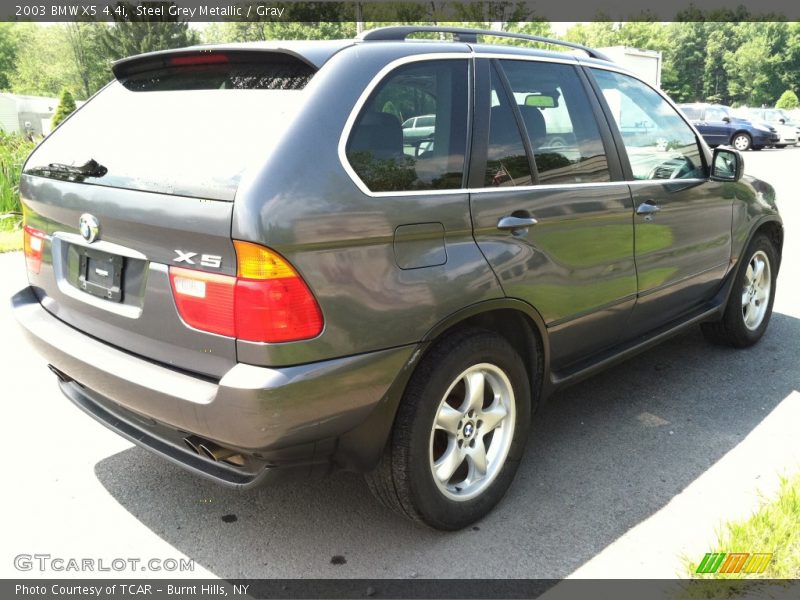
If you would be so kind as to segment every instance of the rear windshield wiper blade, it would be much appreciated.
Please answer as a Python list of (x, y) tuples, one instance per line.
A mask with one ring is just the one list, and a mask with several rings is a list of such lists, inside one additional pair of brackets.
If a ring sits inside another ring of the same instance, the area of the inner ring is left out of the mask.
[(51, 163), (45, 166), (32, 167), (27, 171), (33, 174), (47, 176), (53, 176), (61, 178), (65, 178), (71, 181), (82, 181), (87, 177), (93, 177), (97, 178), (102, 177), (108, 172), (108, 169), (93, 159), (90, 159), (82, 165), (71, 165), (59, 163)]
[(107, 172), (107, 168), (102, 165), (93, 159), (89, 159), (87, 162), (79, 166), (69, 165), (58, 163), (50, 163), (47, 168), (51, 170), (55, 170), (70, 173), (72, 173), (86, 177), (103, 177)]

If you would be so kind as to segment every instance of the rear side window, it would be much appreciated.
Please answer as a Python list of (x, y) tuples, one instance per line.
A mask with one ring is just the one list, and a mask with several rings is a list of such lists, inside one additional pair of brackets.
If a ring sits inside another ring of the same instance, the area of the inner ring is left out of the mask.
[(567, 65), (541, 62), (502, 60), (501, 64), (509, 83), (526, 129), (534, 156), (540, 184), (564, 184), (611, 181), (605, 149), (588, 97), (574, 67)]
[(346, 146), (347, 159), (358, 176), (372, 192), (382, 192), (446, 189), (460, 189), (463, 185), (469, 97), (469, 74), (467, 60), (437, 60), (402, 66), (391, 72), (371, 95), (356, 120)]
[(486, 187), (525, 186), (532, 184), (532, 175), (529, 161), (513, 111), (511, 104), (496, 72), (492, 68), (491, 75), (491, 101), (489, 125), (489, 139), (487, 151), (487, 162), (484, 183)]

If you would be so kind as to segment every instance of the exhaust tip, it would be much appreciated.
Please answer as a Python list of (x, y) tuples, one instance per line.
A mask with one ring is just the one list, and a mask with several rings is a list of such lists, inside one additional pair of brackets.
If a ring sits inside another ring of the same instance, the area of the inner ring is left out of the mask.
[(237, 466), (243, 466), (245, 463), (244, 457), (236, 451), (219, 446), (211, 442), (204, 442), (199, 445), (200, 451), (208, 458), (217, 462), (223, 462)]
[(73, 379), (55, 367), (51, 364), (46, 365), (50, 371), (57, 377), (60, 382), (64, 383), (68, 383), (74, 381)]
[(197, 438), (191, 436), (185, 438), (183, 440), (186, 445), (190, 450), (196, 454), (201, 454), (200, 445), (202, 442)]
[(183, 440), (187, 447), (194, 453), (207, 458), (216, 462), (224, 462), (236, 466), (244, 466), (246, 463), (245, 458), (239, 453), (234, 450), (222, 447), (212, 442), (204, 440), (195, 436), (188, 436)]

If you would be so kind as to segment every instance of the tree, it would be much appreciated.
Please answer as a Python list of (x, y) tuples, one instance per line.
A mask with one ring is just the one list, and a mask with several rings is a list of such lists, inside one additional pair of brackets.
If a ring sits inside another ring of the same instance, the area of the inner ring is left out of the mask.
[(52, 116), (51, 124), (54, 128), (66, 119), (70, 114), (76, 110), (76, 104), (73, 96), (68, 89), (64, 88), (61, 92), (59, 98), (59, 103), (53, 117)]
[(776, 104), (776, 108), (787, 109), (792, 109), (800, 107), (800, 100), (798, 100), (798, 96), (791, 90), (786, 90), (779, 99)]
[(0, 22), (0, 90), (9, 90), (11, 87), (12, 74), (14, 72), (21, 40), (20, 39), (24, 27), (30, 29), (31, 25), (6, 22)]
[(150, 8), (163, 8), (164, 17), (154, 18), (136, 15), (136, 5), (128, 2), (119, 2), (115, 5), (125, 10), (112, 13), (116, 24), (102, 31), (101, 42), (105, 52), (111, 59), (115, 60), (134, 55), (153, 51), (177, 48), (194, 45), (199, 41), (197, 33), (188, 28), (188, 24), (168, 15), (168, 7), (175, 3), (169, 2), (141, 2), (140, 5)]
[(619, 45), (619, 39), (618, 35), (619, 27), (617, 23), (606, 21), (596, 21), (589, 23), (579, 23), (570, 28), (566, 33), (565, 38), (570, 41), (585, 45), (590, 47), (597, 48)]
[(85, 99), (92, 95), (113, 78), (110, 69), (109, 62), (102, 43), (103, 32), (108, 26), (104, 23), (80, 21), (66, 23), (64, 33), (71, 51), (71, 55), (77, 76), (80, 82), (81, 96)]
[(72, 59), (68, 43), (64, 35), (64, 28), (60, 26), (45, 27), (40, 25), (33, 25), (21, 33), (15, 68), (10, 77), (11, 88), (14, 93), (56, 97), (62, 88), (79, 89), (77, 83), (79, 79)]

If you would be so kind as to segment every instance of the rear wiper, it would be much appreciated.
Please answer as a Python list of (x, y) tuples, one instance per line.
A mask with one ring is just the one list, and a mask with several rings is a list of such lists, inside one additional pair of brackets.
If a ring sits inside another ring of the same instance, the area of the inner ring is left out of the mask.
[(79, 166), (70, 165), (59, 163), (51, 163), (44, 169), (61, 173), (78, 175), (84, 177), (102, 177), (107, 173), (108, 169), (93, 159), (89, 159), (87, 162)]
[(77, 182), (81, 182), (88, 177), (103, 177), (109, 170), (92, 158), (82, 165), (77, 166), (59, 163), (52, 163), (45, 165), (27, 168), (26, 172), (31, 174)]

